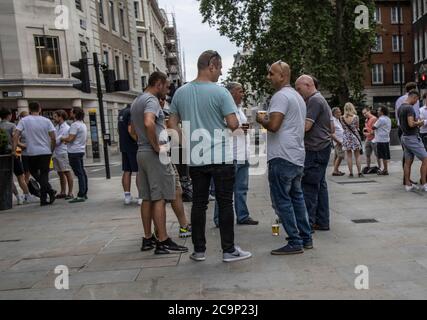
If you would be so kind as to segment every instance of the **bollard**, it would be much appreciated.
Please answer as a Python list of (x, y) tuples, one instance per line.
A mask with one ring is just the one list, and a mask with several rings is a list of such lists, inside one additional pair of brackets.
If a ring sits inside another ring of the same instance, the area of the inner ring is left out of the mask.
[(10, 153), (9, 155), (0, 155), (0, 211), (12, 209), (13, 199), (12, 193), (13, 171), (13, 157)]

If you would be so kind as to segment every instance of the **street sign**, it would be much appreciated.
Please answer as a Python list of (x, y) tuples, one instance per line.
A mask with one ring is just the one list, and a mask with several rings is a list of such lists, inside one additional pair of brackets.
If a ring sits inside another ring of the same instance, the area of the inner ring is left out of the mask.
[(22, 91), (12, 92), (3, 91), (3, 97), (6, 98), (12, 98), (23, 97), (23, 93)]

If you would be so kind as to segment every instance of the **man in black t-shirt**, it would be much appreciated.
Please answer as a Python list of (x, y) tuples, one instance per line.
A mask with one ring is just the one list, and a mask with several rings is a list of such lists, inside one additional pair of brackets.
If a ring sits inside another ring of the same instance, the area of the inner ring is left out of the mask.
[(411, 169), (415, 156), (422, 162), (421, 171), (421, 176), (422, 190), (427, 192), (427, 151), (426, 151), (419, 135), (419, 127), (424, 126), (424, 120), (416, 121), (417, 116), (413, 107), (418, 101), (420, 96), (417, 90), (413, 90), (408, 93), (408, 97), (398, 110), (398, 115), (401, 129), (403, 133), (401, 140), (404, 148), (404, 152), (405, 160), (404, 169), (405, 187), (408, 192), (418, 189), (414, 184), (412, 184), (410, 179), (411, 175)]
[[(138, 173), (137, 154), (138, 148), (137, 141), (137, 137), (132, 137), (131, 132), (131, 107), (130, 103), (127, 107), (119, 112), (118, 121), (118, 126), (120, 145), (120, 150), (122, 154), (122, 171), (123, 169), (122, 183), (124, 191), (124, 202), (126, 206), (132, 203), (131, 188), (131, 181), (132, 173)], [(138, 174), (136, 180), (136, 184), (139, 192)]]

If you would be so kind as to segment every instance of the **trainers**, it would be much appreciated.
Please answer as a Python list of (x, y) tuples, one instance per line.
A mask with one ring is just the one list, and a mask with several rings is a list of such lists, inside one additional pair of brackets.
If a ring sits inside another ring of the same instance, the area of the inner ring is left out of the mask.
[(309, 250), (314, 248), (312, 240), (311, 242), (308, 242), (303, 245), (303, 248)]
[(187, 225), (186, 227), (180, 227), (179, 232), (179, 237), (182, 238), (186, 238), (191, 237), (192, 233), (192, 230), (191, 225)]
[(69, 200), (70, 200), (74, 199), (74, 195), (70, 194), (72, 195), (67, 195), (64, 199), (68, 201)]
[(17, 205), (23, 205), (25, 202), (25, 200), (23, 196), (21, 195), (17, 195), (16, 198)]
[(78, 197), (74, 198), (75, 199), (69, 201), (70, 204), (77, 203), (81, 203), (86, 201), (87, 200), (83, 197)]
[(126, 195), (124, 199), (124, 204), (126, 205), (130, 205), (132, 202), (132, 197), (130, 195)]
[(300, 254), (304, 253), (304, 251), (302, 247), (295, 247), (288, 244), (289, 245), (284, 246), (284, 247), (271, 251), (271, 254), (274, 255), (287, 255)]
[(419, 190), (417, 185), (413, 184), (410, 186), (405, 185), (405, 188), (406, 192), (411, 192)]
[(422, 191), (427, 192), (427, 184), (426, 184), (422, 187)]
[(49, 195), (49, 204), (53, 204), (55, 202), (56, 198), (57, 191), (56, 190), (52, 190), (48, 193)]
[(247, 218), (245, 221), (241, 222), (236, 223), (239, 225), (258, 225), (259, 223), (259, 222), (254, 220), (251, 217)]
[(138, 199), (137, 201), (138, 201), (137, 203), (140, 207), (142, 205), (143, 201), (142, 199)]
[(205, 252), (201, 252), (199, 253), (195, 252), (190, 255), (190, 259), (191, 259), (198, 262), (204, 261), (206, 260), (206, 256)]
[(188, 248), (184, 246), (181, 246), (176, 243), (169, 238), (168, 239), (162, 242), (160, 242), (160, 244), (170, 251), (183, 252), (188, 252)]
[(240, 247), (236, 246), (235, 247), (235, 251), (232, 253), (223, 253), (223, 261), (226, 262), (232, 262), (239, 261), (251, 258), (252, 256), (253, 255), (249, 252), (243, 251)]
[(141, 251), (149, 251), (155, 248), (156, 244), (156, 240), (152, 237), (150, 239), (142, 238), (142, 242)]

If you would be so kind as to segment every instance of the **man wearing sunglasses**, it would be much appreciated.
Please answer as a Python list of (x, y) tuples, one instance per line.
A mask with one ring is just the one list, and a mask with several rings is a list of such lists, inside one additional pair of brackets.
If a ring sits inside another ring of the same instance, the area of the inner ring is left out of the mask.
[(205, 235), (206, 221), (206, 212), (209, 200), (209, 190), (212, 177), (215, 185), (216, 197), (219, 208), (219, 223), (224, 262), (232, 262), (251, 258), (251, 253), (244, 251), (234, 244), (233, 188), (235, 181), (235, 171), (230, 150), (230, 137), (229, 130), (234, 131), (239, 128), (239, 122), (236, 115), (238, 111), (230, 92), (216, 84), (222, 73), (222, 60), (218, 52), (209, 50), (202, 53), (198, 60), (198, 75), (196, 79), (177, 90), (174, 96), (170, 109), (170, 117), (169, 122), (170, 128), (180, 133), (179, 122), (183, 120), (183, 128), (186, 144), (184, 148), (190, 156), (190, 174), (193, 184), (193, 204), (191, 213), (192, 239), (194, 246), (194, 252), (190, 258), (195, 261), (206, 261), (206, 239)]

